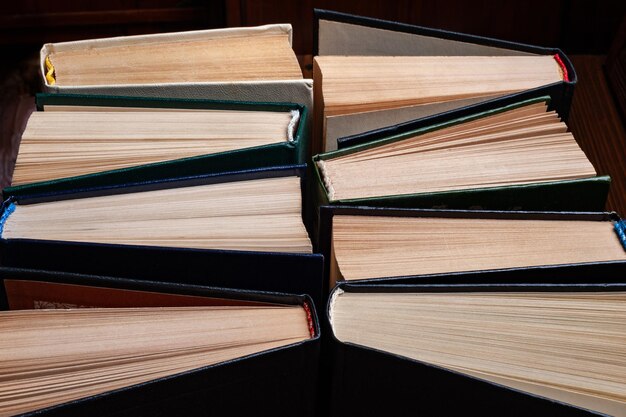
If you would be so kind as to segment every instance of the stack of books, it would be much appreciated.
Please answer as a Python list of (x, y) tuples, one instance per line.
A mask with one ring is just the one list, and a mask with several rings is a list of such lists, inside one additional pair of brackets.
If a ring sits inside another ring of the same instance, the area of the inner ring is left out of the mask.
[(292, 47), (290, 25), (270, 25), (262, 27), (139, 36), (44, 45), (41, 58), (45, 93), (37, 96), (38, 111), (32, 114), (23, 133), (11, 186), (3, 190), (2, 219), (1, 314), (0, 415), (182, 415), (274, 413), (280, 396), (283, 416), (295, 409), (314, 411), (320, 339), (316, 308), (322, 307), (323, 256), (313, 251), (308, 218), (305, 173), (309, 153), (312, 83), (304, 79)]
[(0, 415), (244, 415), (436, 415), (626, 415), (626, 221), (603, 211), (611, 179), (598, 174), (565, 124), (577, 78), (573, 67), (562, 51), (325, 11), (318, 11), (313, 80), (304, 80), (291, 45), (291, 26), (281, 25), (137, 36), (43, 45), (40, 62), (44, 89), (23, 134), (11, 186), (3, 190), (0, 231)]

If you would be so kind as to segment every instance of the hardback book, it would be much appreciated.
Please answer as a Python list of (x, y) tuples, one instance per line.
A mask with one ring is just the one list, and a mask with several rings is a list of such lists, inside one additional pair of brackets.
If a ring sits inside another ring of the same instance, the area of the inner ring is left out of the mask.
[(330, 415), (398, 415), (565, 416), (626, 416), (626, 336), (623, 331), (626, 324), (626, 284), (601, 284), (603, 276), (588, 276), (594, 283), (571, 285), (546, 284), (542, 285), (415, 285), (403, 286), (341, 285), (329, 296), (328, 315), (332, 336), (332, 378), (330, 388)]
[(45, 91), (52, 93), (86, 94), (145, 97), (183, 98), (260, 102), (296, 103), (312, 109), (312, 80), (304, 79), (295, 54), (292, 49), (292, 27), (288, 24), (274, 24), (255, 27), (230, 28), (130, 36), (45, 44), (40, 51), (40, 70)]
[(581, 274), (574, 271), (577, 267), (586, 267), (584, 274), (599, 267), (598, 272), (621, 271), (620, 277), (626, 270), (626, 223), (614, 213), (596, 213), (516, 212), (394, 209), (340, 206), (336, 207), (321, 207), (320, 251), (325, 255), (329, 288), (342, 281), (404, 284), (414, 282), (446, 282), (489, 283), (505, 277), (508, 282), (563, 282)]
[(0, 362), (3, 377), (0, 383), (0, 415), (59, 416), (205, 415), (208, 409), (213, 413), (241, 415), (253, 412), (262, 415), (291, 415), (294, 407), (305, 415), (312, 415), (315, 403), (319, 341), (319, 329), (313, 303), (308, 296), (230, 290), (87, 275), (0, 267), (0, 327), (2, 351)]
[(119, 97), (54, 94), (42, 94), (37, 96), (38, 111), (30, 116), (21, 140), (9, 194), (45, 192), (146, 181), (185, 176), (211, 174), (230, 171), (305, 163), (308, 149), (307, 108), (296, 104), (246, 103), (203, 100)]
[(609, 176), (598, 176), (594, 168), (557, 112), (549, 107), (549, 97), (535, 97), (519, 102), (511, 102), (499, 107), (488, 107), (484, 104), (470, 113), (464, 110), (449, 113), (437, 123), (412, 129), (407, 128), (382, 130), (376, 139), (315, 156), (314, 161), (318, 183), (318, 197), (320, 204), (364, 205), (370, 206), (465, 209), (476, 208), (495, 210), (551, 210), (602, 211), (604, 207), (610, 184)]
[(132, 184), (122, 186), (80, 189), (76, 191), (13, 196), (7, 194), (2, 209), (0, 233), (1, 261), (4, 266), (25, 267), (126, 277), (130, 274), (146, 279), (173, 280), (167, 277), (180, 269), (180, 282), (236, 288), (310, 294), (316, 302), (320, 302), (322, 257), (312, 253), (312, 246), (302, 212), (303, 166), (287, 166), (214, 175)]
[(566, 119), (577, 78), (574, 69), (567, 57), (559, 49), (547, 48), (357, 16), (324, 10), (316, 10), (316, 41), (314, 66), (315, 112), (313, 147), (314, 153), (337, 149), (336, 139), (416, 119), (425, 118), (455, 109), (486, 101), (496, 104), (500, 98), (527, 91), (550, 96), (556, 109)]

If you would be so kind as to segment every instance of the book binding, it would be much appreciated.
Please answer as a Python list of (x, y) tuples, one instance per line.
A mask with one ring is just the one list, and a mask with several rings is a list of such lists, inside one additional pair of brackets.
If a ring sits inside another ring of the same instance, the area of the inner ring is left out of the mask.
[(15, 210), (15, 205), (13, 202), (7, 201), (5, 205), (4, 203), (2, 207), (2, 212), (0, 218), (0, 240), (2, 237), (4, 226), (6, 222), (9, 217)]
[(614, 222), (614, 230), (615, 230), (620, 241), (625, 250), (626, 250), (626, 221), (624, 220), (619, 220)]

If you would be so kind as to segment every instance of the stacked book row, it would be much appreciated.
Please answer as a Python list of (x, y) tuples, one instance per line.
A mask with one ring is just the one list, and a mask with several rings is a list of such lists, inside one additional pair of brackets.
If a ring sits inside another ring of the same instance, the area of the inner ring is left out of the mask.
[(611, 178), (599, 176), (565, 123), (577, 79), (573, 66), (561, 51), (325, 11), (317, 11), (313, 81), (304, 79), (291, 45), (292, 27), (280, 25), (126, 37), (44, 45), (41, 53), (42, 93), (23, 133), (11, 185), (3, 190), (0, 237), (0, 415), (290, 415), (476, 414), (487, 415), (626, 415), (626, 223), (615, 213), (603, 212)]

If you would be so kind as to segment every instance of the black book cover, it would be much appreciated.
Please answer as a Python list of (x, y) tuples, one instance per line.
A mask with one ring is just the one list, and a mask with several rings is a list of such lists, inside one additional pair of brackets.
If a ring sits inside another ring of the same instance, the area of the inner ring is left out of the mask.
[(185, 372), (28, 413), (22, 416), (136, 416), (141, 415), (166, 416), (245, 415), (251, 414), (264, 416), (293, 415), (295, 409), (299, 415), (313, 415), (316, 397), (319, 348), (319, 328), (313, 303), (308, 296), (212, 288), (200, 286), (116, 278), (103, 276), (64, 273), (29, 269), (0, 267), (0, 305), (4, 310), (8, 306), (5, 280), (15, 280), (32, 284), (65, 284), (119, 290), (125, 290), (174, 295), (229, 299), (233, 300), (308, 306), (310, 312), (312, 337), (306, 341)]
[[(310, 295), (319, 308), (322, 301), (322, 284), (323, 258), (320, 254), (306, 254), (160, 247), (35, 240), (29, 239), (0, 239), (0, 265), (9, 267), (28, 268), (65, 272), (112, 276), (145, 280), (172, 282), (246, 290), (269, 291)], [(15, 197), (8, 195), (3, 208), (5, 212), (9, 202), (25, 204), (62, 199), (78, 198), (117, 193), (126, 193), (168, 188), (253, 179), (297, 175), (302, 178), (304, 166), (286, 166), (187, 178), (122, 185), (114, 187), (80, 189), (69, 192), (59, 192)], [(305, 218), (304, 223), (310, 231), (310, 225)]]
[[(355, 415), (364, 416), (392, 415), (397, 416), (471, 415), (490, 416), (592, 416), (605, 415), (535, 395), (398, 355), (350, 343), (343, 343), (337, 340), (331, 330), (328, 343), (332, 361), (329, 388), (331, 416)], [(626, 291), (626, 284), (579, 284), (575, 285), (543, 284), (488, 284), (484, 285), (462, 284), (457, 285), (439, 284), (394, 285), (340, 284), (335, 291), (358, 292), (427, 292), (546, 291)], [(331, 307), (329, 303), (326, 323), (330, 321)]]
[[(486, 284), (546, 283), (561, 284), (576, 284), (592, 282), (607, 282), (611, 283), (622, 282), (626, 269), (626, 261), (606, 261), (569, 264), (534, 266), (515, 268), (419, 275), (376, 278), (352, 281), (365, 284), (453, 284), (457, 283)], [(510, 219), (607, 221), (616, 224), (624, 224), (616, 213), (595, 212), (542, 212), (496, 211), (444, 210), (418, 209), (392, 209), (373, 207), (323, 206), (320, 210), (320, 231), (319, 252), (323, 254), (326, 260), (324, 268), (324, 285), (327, 293), (333, 288), (329, 288), (330, 269), (333, 261), (331, 257), (333, 217), (337, 215), (368, 216), (469, 218), (477, 218)], [(623, 238), (621, 244), (626, 245)]]

